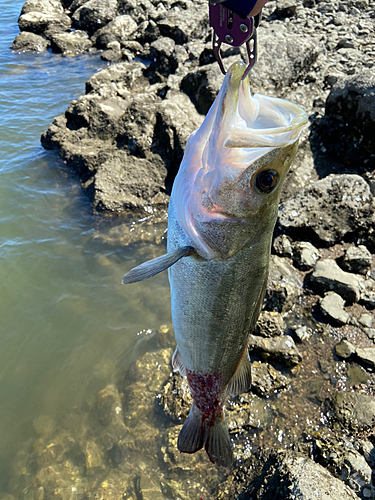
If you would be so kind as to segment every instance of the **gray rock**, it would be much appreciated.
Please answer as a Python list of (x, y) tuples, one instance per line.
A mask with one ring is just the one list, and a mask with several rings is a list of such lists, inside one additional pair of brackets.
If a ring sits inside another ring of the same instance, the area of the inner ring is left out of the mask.
[(310, 338), (312, 334), (312, 330), (305, 325), (294, 325), (296, 326), (292, 326), (292, 330), (295, 335), (300, 342), (304, 342)]
[(292, 257), (293, 251), (292, 246), (292, 242), (291, 238), (286, 235), (283, 234), (276, 237), (273, 241), (273, 248), (277, 255), (281, 256), (282, 257)]
[(277, 337), (267, 338), (258, 337), (254, 335), (249, 335), (249, 348), (250, 352), (253, 352), (259, 356), (262, 360), (277, 361), (288, 365), (296, 365), (302, 360), (302, 356), (291, 337), (287, 335)]
[(361, 294), (361, 287), (363, 283), (363, 278), (358, 275), (354, 275), (346, 272), (341, 269), (333, 259), (321, 259), (316, 264), (313, 272), (310, 278), (310, 284), (312, 288), (320, 293), (324, 293), (330, 291), (334, 291), (347, 301), (349, 303), (357, 302), (360, 298)]
[(133, 33), (138, 29), (138, 25), (131, 16), (127, 15), (120, 15), (122, 16), (117, 16), (114, 20), (110, 21), (106, 26), (97, 30), (91, 39), (96, 43), (96, 45), (99, 49), (103, 49), (107, 48), (108, 43), (113, 41), (117, 41), (121, 44), (126, 44), (130, 40)]
[(373, 328), (364, 328), (364, 331), (368, 337), (368, 338), (373, 339), (375, 338), (375, 329)]
[[(115, 49), (109, 49), (102, 52), (100, 56), (102, 60), (112, 62), (116, 62), (122, 60), (123, 56), (123, 54), (121, 50), (117, 50), (117, 46)], [(110, 44), (109, 45), (113, 43), (119, 43), (117, 42), (110, 42)]]
[[(264, 93), (264, 89), (274, 88), (279, 90), (281, 86), (290, 86), (293, 82), (303, 78), (311, 69), (318, 56), (322, 49), (318, 42), (315, 44), (312, 38), (307, 38), (301, 34), (289, 33), (287, 27), (281, 24), (273, 25), (273, 30), (266, 29), (261, 24), (258, 29), (258, 36), (261, 41), (259, 44), (258, 60), (252, 71), (251, 77), (253, 92)], [(244, 46), (241, 49), (244, 60), (247, 60)]]
[(21, 12), (21, 15), (26, 14), (32, 12), (39, 12), (56, 14), (60, 14), (64, 13), (63, 6), (59, 0), (27, 0), (23, 5)]
[(302, 294), (302, 281), (298, 271), (285, 259), (278, 256), (271, 255), (270, 262), (270, 268), (268, 282), (266, 291), (265, 308), (272, 311), (283, 312), (290, 311), (298, 301), (298, 297)]
[(362, 274), (366, 274), (369, 269), (370, 269), (372, 261), (372, 255), (364, 245), (359, 245), (358, 247), (354, 246), (350, 246), (347, 250), (342, 261), (342, 267), (349, 272), (353, 272)]
[(67, 33), (58, 33), (50, 35), (51, 46), (54, 51), (66, 55), (76, 55), (87, 51), (92, 47), (92, 43), (87, 34), (87, 33), (81, 30), (77, 30)]
[(256, 324), (254, 330), (254, 335), (265, 337), (274, 337), (279, 336), (283, 334), (286, 327), (285, 321), (284, 320), (280, 313), (276, 312), (268, 311), (262, 311)]
[(343, 480), (356, 492), (363, 498), (366, 498), (363, 494), (364, 490), (367, 489), (371, 491), (371, 480), (372, 472), (371, 468), (367, 463), (364, 457), (356, 450), (348, 450), (344, 463), (341, 470)]
[(161, 81), (160, 75), (167, 76), (176, 72), (178, 64), (175, 51), (176, 45), (173, 39), (166, 37), (161, 37), (150, 44), (150, 58), (152, 62), (145, 72), (145, 76), (150, 77), (152, 82)]
[(196, 3), (193, 9), (181, 10), (173, 9), (167, 10), (156, 21), (157, 26), (160, 31), (161, 36), (172, 38), (176, 43), (181, 45), (186, 43), (190, 40), (196, 38), (203, 39), (208, 35), (209, 29), (207, 6), (203, 3), (202, 4)]
[(221, 87), (223, 79), (223, 76), (217, 63), (213, 63), (199, 68), (195, 71), (190, 72), (181, 80), (181, 88), (195, 103), (199, 112), (202, 114), (206, 114), (214, 101)]
[(251, 391), (261, 396), (266, 396), (270, 395), (283, 388), (287, 386), (288, 382), (287, 377), (277, 370), (269, 363), (262, 363), (258, 361), (252, 361), (252, 380)]
[(356, 354), (356, 347), (346, 339), (342, 339), (337, 345), (336, 343), (335, 350), (336, 354), (341, 358), (346, 359), (348, 359)]
[(364, 69), (351, 76), (341, 76), (333, 86), (326, 102), (326, 113), (331, 119), (330, 125), (332, 129), (330, 134), (327, 138), (326, 142), (335, 141), (340, 136), (341, 144), (345, 144), (345, 148), (339, 148), (337, 143), (334, 149), (335, 153), (340, 157), (349, 160), (354, 160), (357, 154), (357, 162), (366, 159), (370, 166), (375, 162), (372, 156), (375, 152), (375, 147), (371, 131), (375, 126), (375, 77), (371, 69)]
[(369, 369), (373, 370), (375, 367), (375, 347), (368, 347), (366, 348), (357, 348), (356, 351), (358, 362), (363, 365)]
[(355, 235), (366, 234), (372, 223), (374, 212), (373, 198), (371, 194), (369, 186), (363, 178), (357, 175), (341, 174), (343, 175), (330, 175), (321, 180), (316, 182), (297, 193), (280, 206), (279, 213), (279, 223), (282, 229), (293, 232), (301, 238), (301, 233), (317, 242), (322, 241), (331, 245), (340, 242), (345, 235), (351, 234)]
[(191, 396), (189, 387), (186, 378), (182, 377), (179, 373), (172, 373), (163, 388), (161, 393), (160, 404), (162, 407), (165, 414), (173, 423), (178, 424), (184, 423), (189, 413), (193, 401)]
[(25, 31), (17, 35), (12, 44), (11, 49), (16, 51), (23, 52), (45, 52), (50, 44), (51, 43), (42, 36), (29, 32)]
[(310, 242), (295, 242), (293, 245), (293, 262), (296, 267), (302, 270), (308, 270), (312, 268), (320, 257), (320, 253), (318, 249), (313, 246)]
[(204, 117), (197, 112), (195, 107), (185, 93), (171, 91), (167, 93), (167, 98), (161, 102), (156, 115), (157, 120), (155, 128), (155, 138), (157, 142), (153, 148), (167, 159), (169, 173), (172, 179), (173, 179), (177, 172), (182, 159), (187, 139), (194, 130), (198, 129), (203, 121)]
[(361, 315), (359, 319), (359, 323), (363, 326), (369, 328), (371, 328), (374, 319), (373, 315), (368, 313), (365, 313)]
[(323, 467), (304, 455), (289, 451), (290, 452), (281, 452), (272, 459), (268, 459), (267, 463), (262, 472), (262, 481), (254, 480), (237, 499), (262, 498), (271, 498), (287, 500), (310, 500), (314, 499), (341, 500), (353, 500), (358, 499), (357, 495), (346, 485), (341, 481), (333, 476)]
[(134, 88), (136, 84), (142, 82), (142, 84), (147, 85), (143, 77), (143, 71), (146, 67), (143, 63), (137, 62), (128, 63), (124, 62), (109, 67), (93, 75), (86, 83), (86, 94), (92, 94), (99, 95), (104, 98), (107, 97), (112, 97), (116, 94), (124, 98), (130, 96), (131, 91), (134, 90), (134, 95), (138, 91)]
[(116, 17), (117, 1), (115, 0), (107, 0), (104, 2), (101, 0), (90, 0), (85, 3), (75, 11), (72, 17), (76, 27), (88, 32), (90, 34), (92, 34), (99, 29), (106, 25)]
[(61, 31), (66, 31), (70, 29), (72, 23), (70, 18), (66, 14), (61, 14), (41, 12), (36, 12), (35, 11), (22, 14), (19, 18), (18, 23), (20, 31), (27, 31), (39, 34), (43, 32), (52, 26), (59, 29)]
[(375, 411), (375, 398), (371, 396), (360, 393), (337, 392), (332, 401), (333, 405), (334, 415), (336, 418), (344, 427), (356, 432), (360, 432), (374, 429), (373, 428)]
[(328, 319), (328, 320), (333, 322), (333, 324), (339, 324), (341, 325), (349, 323), (349, 314), (344, 310), (345, 300), (341, 296), (334, 292), (327, 292), (324, 297), (320, 299), (319, 303), (321, 311)]
[(116, 213), (124, 211), (145, 210), (152, 204), (157, 208), (166, 207), (168, 202), (168, 197), (164, 196), (160, 192), (165, 184), (165, 180), (167, 173), (164, 162), (155, 155), (152, 160), (141, 158), (137, 158), (130, 156), (124, 151), (117, 151), (102, 163), (95, 176), (93, 187), (94, 191), (93, 206), (98, 211), (107, 211)]

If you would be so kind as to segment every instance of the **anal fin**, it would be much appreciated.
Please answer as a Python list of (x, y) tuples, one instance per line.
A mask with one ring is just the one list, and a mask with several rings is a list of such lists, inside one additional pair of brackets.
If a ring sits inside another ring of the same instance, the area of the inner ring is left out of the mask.
[(186, 369), (183, 362), (181, 355), (178, 349), (178, 347), (176, 347), (172, 359), (172, 363), (173, 371), (175, 372), (179, 371), (182, 376), (186, 376)]
[(248, 392), (251, 386), (251, 365), (248, 353), (247, 346), (244, 353), (244, 354), (235, 372), (229, 382), (227, 389), (227, 394), (231, 396), (236, 396), (242, 393)]
[(222, 412), (219, 419), (216, 417), (215, 423), (209, 429), (206, 441), (205, 448), (211, 462), (224, 467), (231, 467), (233, 460), (233, 455), (228, 428), (225, 419), (224, 412)]
[(128, 284), (142, 281), (152, 277), (169, 268), (179, 260), (195, 251), (193, 247), (187, 246), (161, 256), (145, 262), (134, 268), (124, 275), (122, 280), (122, 284)]
[(202, 448), (203, 448), (207, 433), (206, 426), (207, 428), (206, 422), (203, 418), (202, 414), (195, 404), (193, 403), (188, 416), (179, 434), (177, 445), (179, 451), (186, 453), (194, 453)]

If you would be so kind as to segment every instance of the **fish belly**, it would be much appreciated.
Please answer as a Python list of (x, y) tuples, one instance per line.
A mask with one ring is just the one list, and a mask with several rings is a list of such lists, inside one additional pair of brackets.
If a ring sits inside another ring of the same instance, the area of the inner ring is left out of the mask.
[[(246, 347), (250, 327), (254, 319), (254, 313), (259, 314), (257, 306), (262, 298), (264, 283), (267, 277), (269, 256), (269, 244), (247, 246), (227, 260), (208, 260), (198, 257), (190, 256), (182, 259), (169, 269), (169, 277), (171, 288), (171, 301), (172, 317), (177, 345), (187, 372), (207, 376), (216, 376), (221, 390), (225, 388), (237, 367)], [(174, 217), (172, 205), (169, 217), (168, 244), (169, 252), (187, 243), (185, 234)]]

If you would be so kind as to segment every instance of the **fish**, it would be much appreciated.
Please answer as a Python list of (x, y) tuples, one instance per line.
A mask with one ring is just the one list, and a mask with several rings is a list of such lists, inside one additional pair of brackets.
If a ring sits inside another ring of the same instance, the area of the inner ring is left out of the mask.
[(236, 62), (228, 69), (219, 92), (200, 128), (191, 134), (187, 142), (183, 158), (172, 188), (168, 212), (167, 253), (140, 265), (128, 272), (121, 281), (125, 284), (145, 280), (167, 269), (170, 283), (172, 320), (177, 346), (172, 359), (173, 369), (187, 378), (193, 401), (189, 414), (179, 434), (177, 446), (181, 452), (194, 453), (204, 447), (212, 463), (229, 468), (233, 460), (232, 446), (224, 412), (227, 398), (246, 392), (251, 388), (251, 364), (248, 351), (248, 337), (254, 327), (262, 308), (266, 288), (273, 231), (277, 218), (281, 189), (290, 165), (297, 152), (298, 141), (307, 119), (305, 111), (298, 105), (283, 99), (251, 93), (249, 78), (242, 79), (246, 66), (241, 62)]

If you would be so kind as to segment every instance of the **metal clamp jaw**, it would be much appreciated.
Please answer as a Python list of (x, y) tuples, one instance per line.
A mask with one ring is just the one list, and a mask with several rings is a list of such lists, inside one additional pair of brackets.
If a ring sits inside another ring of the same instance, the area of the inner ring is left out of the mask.
[(255, 18), (248, 18), (244, 19), (220, 4), (209, 4), (209, 10), (210, 24), (213, 28), (214, 32), (213, 37), (213, 51), (223, 74), (226, 73), (220, 53), (221, 44), (224, 43), (234, 47), (239, 47), (245, 43), (249, 62), (242, 79), (246, 78), (249, 72), (255, 64), (257, 56), (256, 23)]

